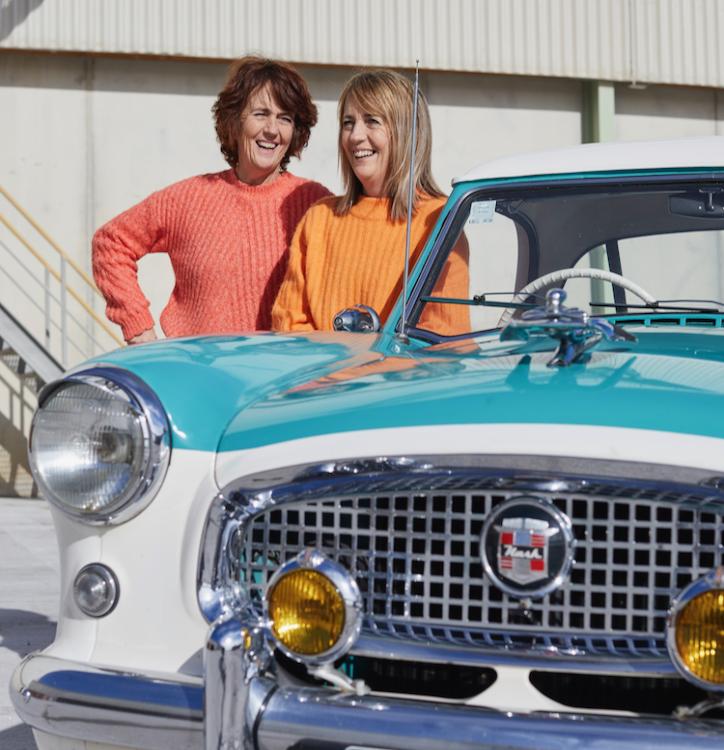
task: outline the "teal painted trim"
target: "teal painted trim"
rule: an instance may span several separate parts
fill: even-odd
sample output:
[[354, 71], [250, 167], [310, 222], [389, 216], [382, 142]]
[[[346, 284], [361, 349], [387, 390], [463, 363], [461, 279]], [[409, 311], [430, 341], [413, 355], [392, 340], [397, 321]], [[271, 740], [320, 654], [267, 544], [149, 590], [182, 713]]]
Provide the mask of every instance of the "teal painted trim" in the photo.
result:
[[365, 399], [362, 392], [349, 391], [343, 405], [337, 401], [327, 404], [323, 413], [315, 413], [311, 404], [287, 404], [274, 418], [267, 411], [269, 404], [252, 407], [244, 416], [244, 427], [227, 433], [220, 447], [223, 452], [261, 447], [285, 441], [350, 432], [413, 427], [431, 427], [465, 425], [525, 424], [591, 426], [646, 430], [724, 439], [724, 426], [718, 419], [704, 420], [701, 415], [712, 415], [721, 412], [722, 395], [709, 393], [686, 393], [673, 388], [663, 393], [653, 388], [591, 393], [588, 388], [574, 387], [575, 378], [564, 377], [557, 385], [549, 383], [535, 394], [521, 389], [489, 388], [482, 384], [472, 387], [448, 385], [449, 390], [420, 388], [417, 392], [399, 393], [396, 398]]
[[690, 175], [694, 177], [705, 175], [721, 175], [724, 171], [724, 165], [715, 167], [703, 167], [691, 168], [687, 167], [660, 169], [628, 170], [622, 171], [618, 170], [574, 173], [554, 173], [550, 174], [525, 176], [525, 175], [501, 178], [488, 178], [455, 182], [453, 191], [449, 197], [448, 202], [452, 200], [460, 187], [465, 193], [469, 190], [502, 185], [515, 185], [538, 184], [547, 182], [551, 183], [585, 179], [595, 180], [613, 178], [629, 178], [658, 176], [662, 177]]
[[[664, 312], [652, 313], [644, 312], [643, 314], [631, 313], [623, 315], [611, 315], [606, 318], [611, 322], [632, 325], [641, 325], [655, 328], [676, 325], [691, 328], [724, 328], [724, 314], [700, 313], [688, 313], [678, 314], [674, 312], [668, 313]], [[712, 321], [710, 325], [703, 321]]]

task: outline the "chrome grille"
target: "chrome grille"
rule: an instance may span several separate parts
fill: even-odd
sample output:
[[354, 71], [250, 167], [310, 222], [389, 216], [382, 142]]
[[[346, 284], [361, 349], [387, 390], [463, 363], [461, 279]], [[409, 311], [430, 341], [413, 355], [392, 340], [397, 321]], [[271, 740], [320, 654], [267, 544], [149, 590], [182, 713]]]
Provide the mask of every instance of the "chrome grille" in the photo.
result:
[[673, 595], [693, 579], [721, 563], [722, 536], [719, 512], [685, 506], [681, 495], [595, 487], [596, 494], [533, 493], [547, 498], [571, 519], [576, 540], [575, 561], [569, 580], [558, 590], [521, 610], [519, 600], [500, 591], [483, 574], [478, 541], [485, 517], [495, 505], [520, 495], [521, 491], [455, 490], [447, 486], [444, 490], [375, 492], [365, 495], [329, 497], [275, 505], [252, 518], [241, 541], [240, 575], [253, 602], [258, 604], [267, 581], [280, 564], [296, 555], [303, 547], [316, 547], [348, 568], [355, 575], [365, 600], [366, 630], [386, 635], [493, 647], [538, 646], [647, 657], [665, 655], [663, 636], [666, 611]]

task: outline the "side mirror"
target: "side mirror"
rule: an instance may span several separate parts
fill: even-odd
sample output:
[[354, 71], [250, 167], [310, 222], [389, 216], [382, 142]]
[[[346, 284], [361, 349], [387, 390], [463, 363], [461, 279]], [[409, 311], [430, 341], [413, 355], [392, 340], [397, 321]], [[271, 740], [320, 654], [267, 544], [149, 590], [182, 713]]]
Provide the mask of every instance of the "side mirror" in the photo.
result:
[[376, 311], [372, 307], [360, 304], [350, 308], [346, 308], [335, 315], [333, 321], [333, 329], [336, 331], [341, 331], [365, 333], [370, 333], [379, 331], [381, 326], [379, 317]]

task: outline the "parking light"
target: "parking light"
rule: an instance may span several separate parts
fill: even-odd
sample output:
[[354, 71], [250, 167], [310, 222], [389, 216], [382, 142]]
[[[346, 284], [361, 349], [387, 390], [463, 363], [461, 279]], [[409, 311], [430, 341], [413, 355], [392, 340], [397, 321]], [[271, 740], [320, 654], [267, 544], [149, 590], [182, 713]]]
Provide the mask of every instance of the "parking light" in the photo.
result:
[[317, 550], [308, 549], [281, 567], [269, 582], [265, 598], [265, 612], [271, 636], [281, 650], [295, 660], [313, 665], [333, 662], [348, 652], [360, 634], [362, 609], [361, 596], [356, 582], [349, 572]]
[[667, 625], [667, 645], [674, 664], [684, 677], [698, 686], [708, 690], [724, 691], [724, 589], [723, 572], [720, 567], [689, 585], [673, 600], [669, 613]]
[[117, 578], [111, 569], [99, 563], [92, 563], [82, 568], [76, 576], [73, 586], [73, 594], [76, 604], [83, 613], [94, 618], [102, 617], [110, 613], [115, 607], [118, 601], [119, 589]]

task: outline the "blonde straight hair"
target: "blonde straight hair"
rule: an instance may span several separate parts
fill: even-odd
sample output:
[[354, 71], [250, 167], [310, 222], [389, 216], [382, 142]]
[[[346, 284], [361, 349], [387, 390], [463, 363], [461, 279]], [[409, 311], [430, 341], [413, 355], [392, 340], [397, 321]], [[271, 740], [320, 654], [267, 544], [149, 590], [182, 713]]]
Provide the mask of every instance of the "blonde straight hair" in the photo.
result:
[[[336, 215], [345, 215], [364, 194], [362, 186], [355, 174], [342, 148], [342, 139], [344, 112], [348, 103], [352, 102], [362, 111], [380, 117], [389, 134], [390, 156], [383, 194], [390, 199], [389, 217], [394, 221], [406, 220], [408, 201], [410, 136], [411, 138], [414, 88], [410, 80], [395, 72], [384, 70], [373, 70], [356, 74], [346, 84], [340, 96], [338, 107], [339, 130], [338, 151], [345, 192], [338, 200], [335, 209]], [[415, 157], [413, 211], [422, 196], [440, 197], [444, 195], [433, 178], [431, 168], [431, 153], [432, 137], [429, 110], [424, 96], [419, 91]]]

